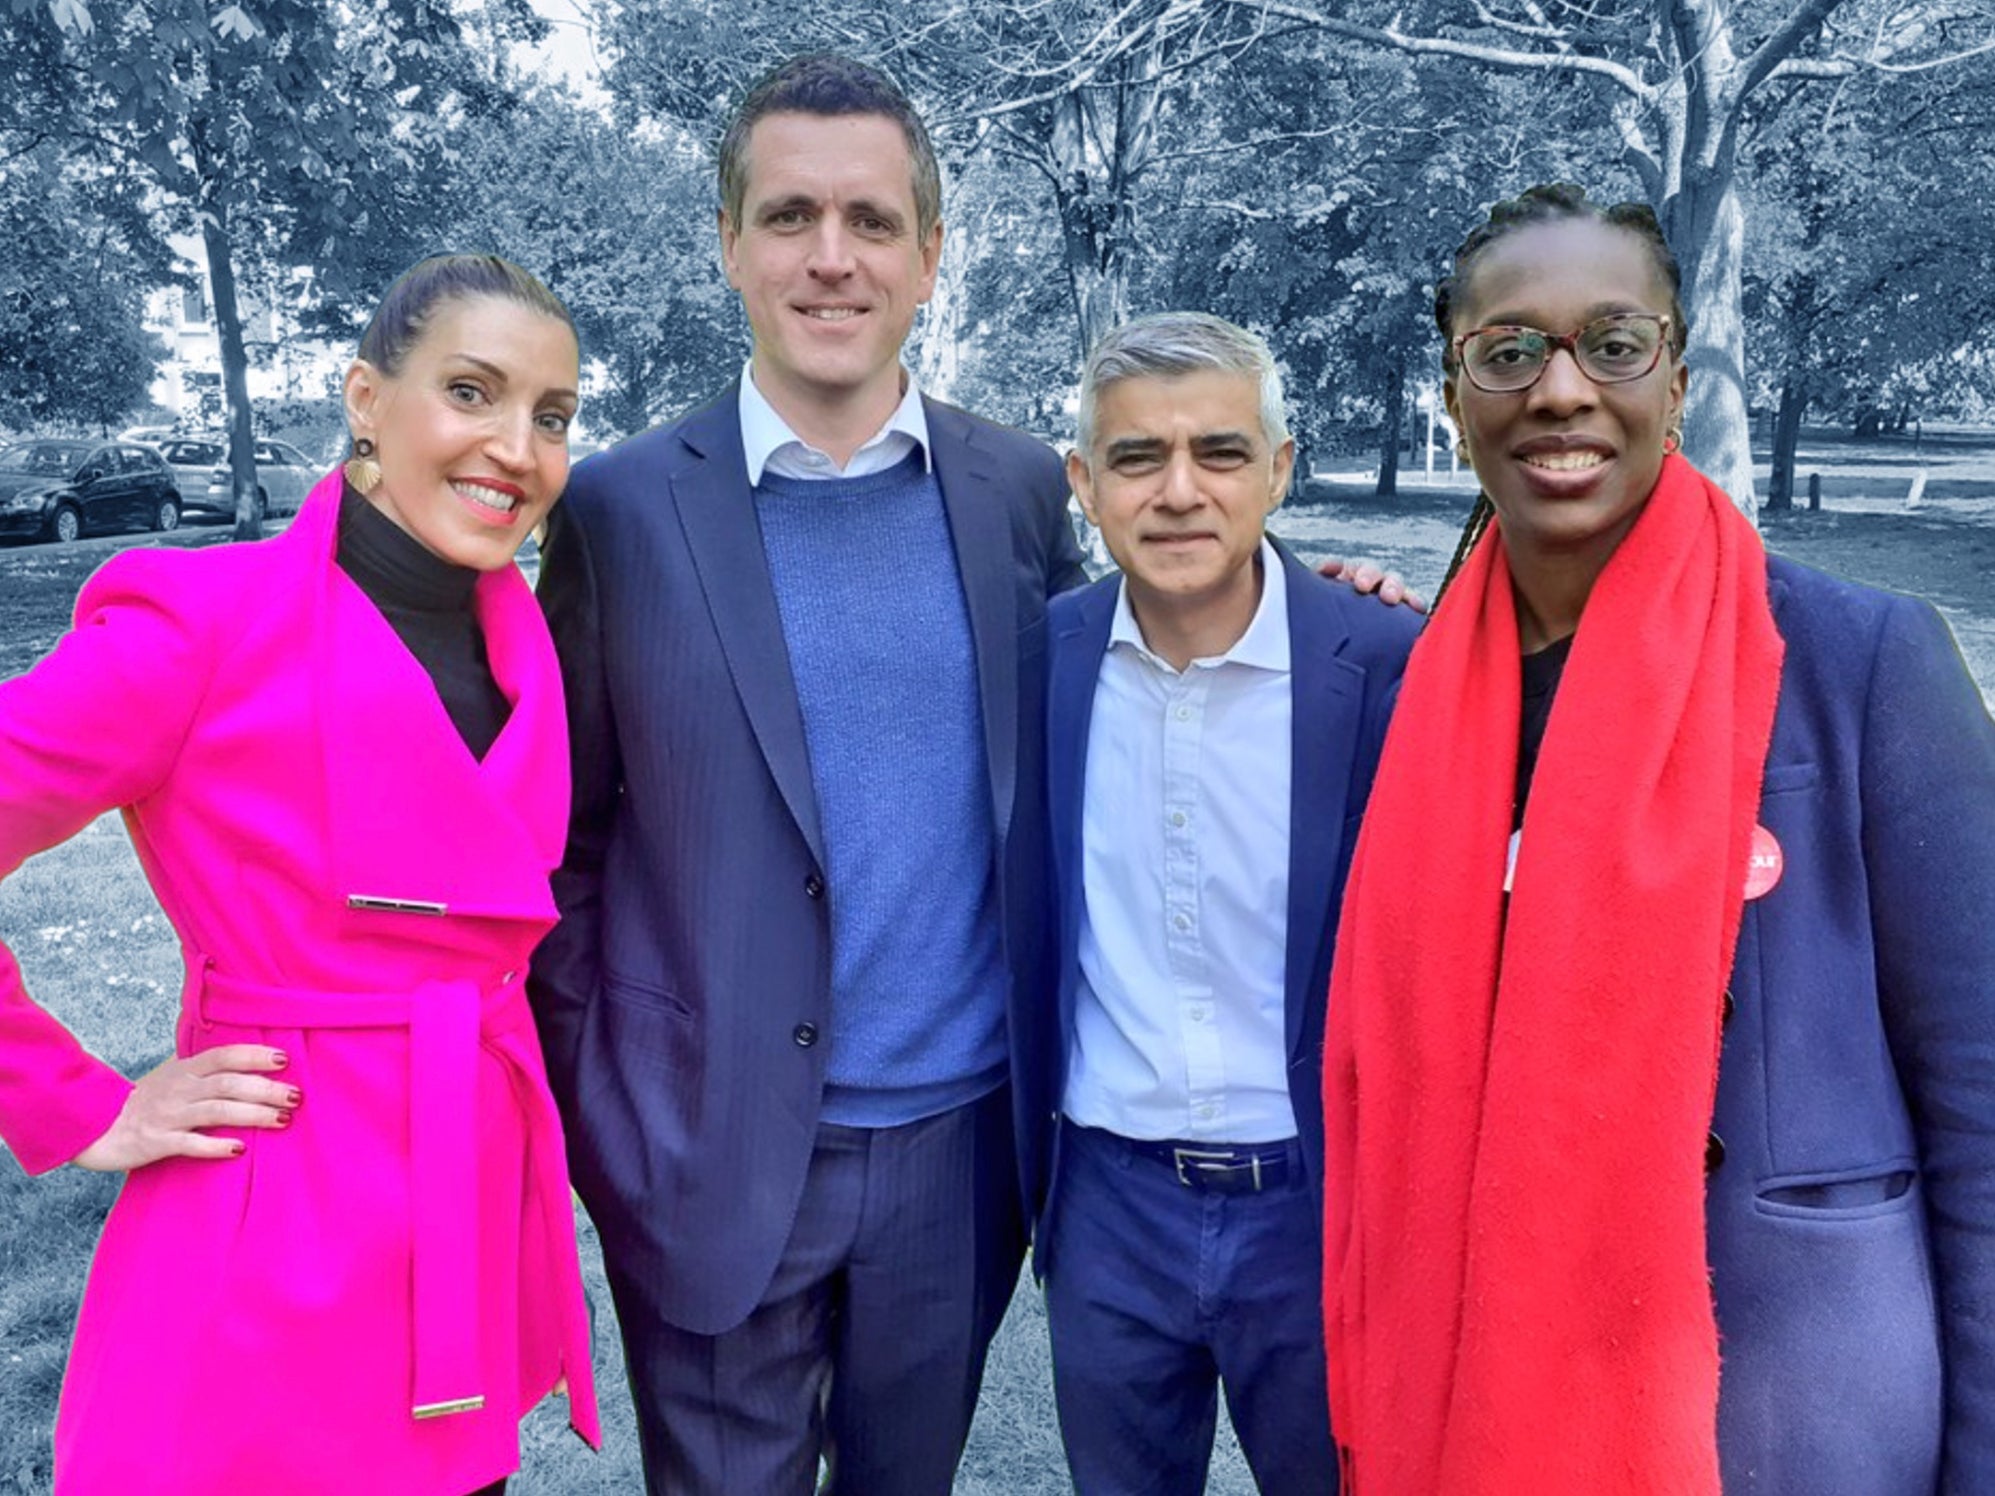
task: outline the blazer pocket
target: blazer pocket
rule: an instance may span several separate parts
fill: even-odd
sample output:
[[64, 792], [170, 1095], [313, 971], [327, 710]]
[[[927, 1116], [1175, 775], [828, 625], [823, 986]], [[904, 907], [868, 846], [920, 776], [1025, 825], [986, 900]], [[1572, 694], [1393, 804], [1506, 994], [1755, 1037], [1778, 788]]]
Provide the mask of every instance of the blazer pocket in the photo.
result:
[[1901, 1213], [1912, 1208], [1916, 1200], [1917, 1171], [1910, 1159], [1897, 1159], [1862, 1170], [1780, 1176], [1761, 1182], [1756, 1193], [1755, 1208], [1765, 1215], [1813, 1221], [1862, 1220]]
[[1810, 788], [1820, 779], [1820, 767], [1815, 761], [1767, 765], [1763, 775], [1762, 795], [1766, 796]]
[[671, 991], [657, 984], [644, 981], [607, 970], [603, 977], [603, 994], [614, 1001], [657, 1011], [681, 1020], [690, 1021], [694, 1016], [692, 1010]]
[[[605, 1000], [591, 1014], [589, 1043], [598, 1072], [627, 1076], [633, 1083], [661, 1068], [683, 1078], [698, 1069], [696, 1017], [681, 1001], [661, 987], [606, 972], [601, 992]], [[590, 1060], [581, 1067], [587, 1072]]]

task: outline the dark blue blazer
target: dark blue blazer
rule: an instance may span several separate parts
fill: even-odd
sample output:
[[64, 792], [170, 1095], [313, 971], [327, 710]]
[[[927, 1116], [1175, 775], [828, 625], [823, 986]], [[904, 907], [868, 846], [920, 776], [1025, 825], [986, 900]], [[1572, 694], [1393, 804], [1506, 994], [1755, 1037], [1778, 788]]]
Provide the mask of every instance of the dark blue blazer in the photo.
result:
[[[793, 1223], [819, 1120], [828, 1032], [830, 949], [822, 839], [798, 701], [746, 471], [734, 385], [708, 405], [577, 465], [552, 524], [538, 590], [561, 657], [570, 718], [574, 777], [571, 839], [554, 887], [562, 918], [534, 958], [529, 989], [568, 1133], [573, 1175], [624, 1291], [682, 1329], [713, 1335], [740, 1323], [764, 1294]], [[1012, 834], [1017, 805], [1039, 805], [1038, 677], [1021, 687], [1020, 635], [1038, 630], [1048, 592], [1083, 581], [1060, 460], [1040, 442], [930, 400], [925, 413], [974, 641], [998, 852], [1006, 869], [1039, 863], [1037, 814], [1024, 817], [1023, 845]], [[999, 879], [1008, 937], [1032, 945], [1039, 902]]]
[[[1389, 607], [1317, 575], [1278, 546], [1286, 574], [1291, 652], [1292, 754], [1285, 1006], [1290, 1093], [1311, 1178], [1320, 1180], [1322, 1154], [1321, 1054], [1328, 976], [1342, 890], [1399, 680], [1422, 619], [1409, 609]], [[1026, 1163], [1028, 1202], [1037, 1220], [1043, 1213], [1051, 1181], [1051, 1156], [1073, 1034], [1082, 912], [1082, 814], [1089, 733], [1100, 665], [1107, 648], [1120, 578], [1111, 576], [1088, 588], [1059, 598], [1049, 607], [1048, 783], [1055, 940], [1051, 981], [1058, 1002], [1037, 1023], [1030, 1060], [1019, 1065], [1020, 1110], [1037, 1121]]]
[[1787, 650], [1759, 817], [1783, 847], [1780, 883], [1746, 908], [1731, 985], [1713, 1128], [1724, 1151], [1707, 1184], [1708, 1248], [1721, 1335], [1720, 1450], [1726, 1496], [1964, 1496], [1995, 1491], [1995, 728], [1942, 622], [1930, 607], [1772, 558], [1769, 599]]

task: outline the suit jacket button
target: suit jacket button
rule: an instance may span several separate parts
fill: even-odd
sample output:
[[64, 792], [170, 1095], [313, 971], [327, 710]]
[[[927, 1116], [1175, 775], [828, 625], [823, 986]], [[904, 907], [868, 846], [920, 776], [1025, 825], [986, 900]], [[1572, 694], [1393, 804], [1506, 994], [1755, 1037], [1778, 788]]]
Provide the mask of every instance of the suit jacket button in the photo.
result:
[[1735, 1014], [1735, 998], [1732, 990], [1728, 986], [1722, 994], [1721, 1007], [1721, 1026], [1729, 1026]]
[[1713, 1131], [1708, 1133], [1704, 1159], [1706, 1175], [1713, 1173], [1724, 1163], [1726, 1153], [1725, 1144], [1718, 1134]]
[[805, 892], [810, 899], [817, 900], [823, 897], [825, 889], [824, 882], [818, 874], [812, 873], [806, 877], [804, 885]]
[[799, 1047], [806, 1048], [812, 1047], [818, 1040], [818, 1031], [815, 1025], [809, 1022], [803, 1022], [796, 1025], [793, 1031], [793, 1040]]

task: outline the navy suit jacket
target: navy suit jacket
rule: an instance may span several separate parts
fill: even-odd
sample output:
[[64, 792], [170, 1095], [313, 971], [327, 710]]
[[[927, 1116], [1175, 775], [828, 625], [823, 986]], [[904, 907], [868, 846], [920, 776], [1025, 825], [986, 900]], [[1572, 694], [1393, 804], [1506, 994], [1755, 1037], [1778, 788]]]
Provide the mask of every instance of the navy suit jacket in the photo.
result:
[[1732, 980], [1713, 1126], [1724, 1151], [1707, 1184], [1708, 1248], [1721, 1335], [1720, 1452], [1726, 1496], [1960, 1496], [1995, 1491], [1995, 728], [1942, 623], [1930, 607], [1772, 558], [1769, 601], [1787, 648], [1759, 818], [1784, 851], [1781, 882], [1746, 907]]
[[[830, 951], [822, 839], [801, 716], [742, 452], [736, 384], [706, 406], [578, 465], [552, 523], [538, 590], [560, 655], [570, 715], [574, 789], [570, 843], [554, 885], [562, 921], [535, 955], [529, 988], [568, 1135], [574, 1177], [621, 1283], [670, 1324], [707, 1335], [738, 1325], [763, 1296], [792, 1227], [819, 1121], [828, 1030]], [[1034, 439], [928, 400], [931, 460], [943, 497], [970, 618], [989, 767], [991, 812], [1003, 869], [1038, 864], [1037, 815], [1023, 817], [1023, 844], [1012, 835], [1016, 806], [1040, 804], [1038, 730], [1037, 675], [1021, 685], [1021, 635], [1037, 630], [1048, 592], [1083, 581], [1060, 460]], [[1015, 897], [1012, 879], [999, 878], [1010, 956], [1035, 961], [1037, 897]]]
[[[1321, 1055], [1328, 977], [1343, 886], [1402, 671], [1422, 620], [1412, 610], [1387, 606], [1318, 576], [1277, 545], [1287, 578], [1292, 694], [1292, 752], [1285, 1006], [1289, 1090], [1311, 1179], [1320, 1180], [1322, 1153]], [[1025, 1164], [1029, 1207], [1041, 1218], [1050, 1191], [1052, 1150], [1073, 1036], [1084, 891], [1082, 885], [1082, 818], [1088, 743], [1097, 679], [1108, 643], [1120, 578], [1112, 575], [1084, 590], [1057, 598], [1049, 609], [1048, 783], [1055, 941], [1051, 981], [1058, 1002], [1035, 1026], [1030, 1062], [1019, 1067], [1020, 1111], [1037, 1122]]]

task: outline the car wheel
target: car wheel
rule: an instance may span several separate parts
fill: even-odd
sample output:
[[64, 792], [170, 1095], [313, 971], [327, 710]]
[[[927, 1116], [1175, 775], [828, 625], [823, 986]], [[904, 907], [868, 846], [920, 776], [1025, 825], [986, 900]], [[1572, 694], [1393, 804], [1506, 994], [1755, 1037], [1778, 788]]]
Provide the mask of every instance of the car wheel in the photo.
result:
[[169, 532], [177, 528], [180, 518], [180, 506], [175, 498], [169, 496], [158, 500], [152, 519], [152, 528], [159, 532]]
[[72, 506], [65, 504], [57, 509], [50, 523], [49, 532], [52, 539], [65, 544], [76, 541], [81, 536], [82, 526], [80, 512]]

